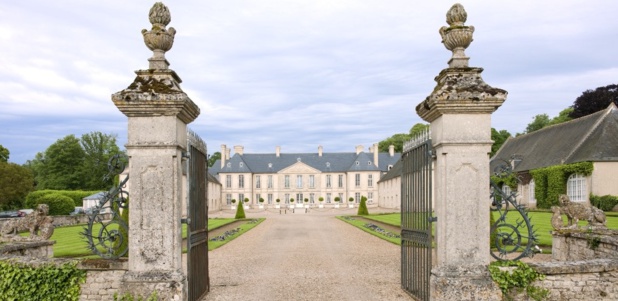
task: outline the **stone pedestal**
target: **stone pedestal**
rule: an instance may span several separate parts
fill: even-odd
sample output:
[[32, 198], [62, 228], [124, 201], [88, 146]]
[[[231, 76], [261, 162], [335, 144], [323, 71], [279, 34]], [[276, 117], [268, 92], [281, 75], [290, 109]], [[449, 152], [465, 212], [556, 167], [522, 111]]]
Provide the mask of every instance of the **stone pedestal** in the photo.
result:
[[163, 300], [186, 300], [187, 281], [182, 265], [181, 215], [183, 210], [182, 205], [182, 171], [183, 153], [186, 149], [187, 141], [187, 124], [193, 121], [199, 114], [199, 109], [182, 90], [179, 85], [182, 81], [174, 71], [167, 69], [168, 63], [163, 53], [171, 48], [175, 29], [164, 29], [170, 19], [169, 12], [163, 4], [157, 2], [150, 12], [150, 20], [154, 28], [150, 31], [142, 31], [147, 46], [155, 53], [150, 60], [150, 69], [136, 71], [137, 76], [131, 85], [125, 89], [112, 95], [112, 100], [119, 110], [128, 117], [128, 142], [126, 146], [129, 158], [129, 168], [131, 192], [129, 206], [129, 254], [128, 271], [123, 279], [121, 293], [127, 292], [145, 298], [154, 292]]
[[444, 27], [440, 30], [445, 46], [453, 52], [453, 58], [448, 62], [450, 67], [442, 70], [436, 78], [437, 85], [429, 96], [415, 108], [421, 118], [430, 123], [431, 136], [435, 154], [434, 187], [436, 224], [436, 257], [431, 276], [431, 300], [501, 300], [501, 292], [489, 276], [488, 265], [490, 261], [489, 236], [490, 228], [489, 155], [492, 143], [491, 136], [491, 115], [506, 99], [506, 91], [492, 87], [486, 84], [481, 77], [482, 68], [467, 67], [467, 59], [463, 51], [472, 40], [473, 26], [464, 26], [466, 14], [461, 5], [455, 4], [447, 14], [447, 21], [451, 27]]

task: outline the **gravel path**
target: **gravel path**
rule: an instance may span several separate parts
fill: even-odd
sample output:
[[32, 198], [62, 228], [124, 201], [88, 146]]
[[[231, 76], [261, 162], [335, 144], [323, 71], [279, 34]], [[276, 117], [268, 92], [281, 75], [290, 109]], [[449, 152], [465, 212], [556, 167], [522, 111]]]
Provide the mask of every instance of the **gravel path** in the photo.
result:
[[400, 287], [400, 250], [398, 246], [369, 235], [345, 223], [334, 218], [334, 213], [324, 212], [319, 213], [278, 215], [267, 212], [261, 216], [268, 218], [257, 227], [226, 245], [209, 253], [211, 291], [204, 300], [412, 300]]

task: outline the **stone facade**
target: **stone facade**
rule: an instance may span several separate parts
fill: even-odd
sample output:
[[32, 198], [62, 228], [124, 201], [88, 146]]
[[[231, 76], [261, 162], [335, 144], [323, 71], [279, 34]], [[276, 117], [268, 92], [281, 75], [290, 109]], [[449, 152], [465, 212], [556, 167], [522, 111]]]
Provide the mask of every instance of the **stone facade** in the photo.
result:
[[93, 260], [84, 260], [78, 267], [81, 269], [86, 270], [86, 281], [81, 284], [81, 290], [80, 301], [100, 300], [101, 301], [114, 300], [114, 295], [118, 293], [121, 288], [121, 281], [127, 269], [127, 261]]

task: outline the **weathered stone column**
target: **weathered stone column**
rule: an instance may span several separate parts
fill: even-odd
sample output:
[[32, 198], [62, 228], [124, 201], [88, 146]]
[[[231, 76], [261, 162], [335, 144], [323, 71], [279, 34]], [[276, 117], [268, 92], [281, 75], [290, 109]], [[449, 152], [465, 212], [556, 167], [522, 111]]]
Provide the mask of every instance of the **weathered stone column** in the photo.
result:
[[149, 69], [136, 71], [137, 77], [127, 88], [112, 95], [112, 100], [119, 110], [128, 117], [128, 142], [126, 146], [129, 157], [129, 167], [131, 192], [129, 206], [130, 211], [129, 224], [129, 256], [128, 271], [124, 278], [122, 291], [145, 297], [156, 291], [161, 300], [186, 300], [186, 278], [182, 266], [181, 230], [182, 194], [182, 153], [186, 148], [186, 125], [194, 120], [200, 113], [199, 109], [181, 89], [179, 85], [181, 81], [177, 74], [168, 68], [169, 64], [164, 55], [172, 46], [175, 32], [173, 28], [165, 29], [171, 18], [167, 7], [161, 3], [156, 3], [150, 11], [149, 18], [152, 25], [152, 31], [142, 30], [145, 43], [154, 54], [149, 60]]
[[437, 256], [431, 277], [431, 300], [501, 300], [501, 292], [491, 279], [487, 268], [490, 256], [489, 241], [490, 224], [489, 219], [489, 155], [491, 148], [491, 114], [505, 101], [507, 92], [487, 85], [481, 77], [482, 68], [468, 67], [468, 58], [463, 51], [471, 44], [474, 27], [464, 25], [467, 15], [461, 4], [456, 4], [447, 12], [447, 22], [450, 26], [441, 28], [440, 31], [445, 47], [454, 52], [447, 69], [442, 70], [436, 78], [437, 85], [429, 96], [415, 108], [421, 118], [430, 123], [431, 133], [436, 156], [435, 171], [435, 213], [437, 217], [436, 234]]

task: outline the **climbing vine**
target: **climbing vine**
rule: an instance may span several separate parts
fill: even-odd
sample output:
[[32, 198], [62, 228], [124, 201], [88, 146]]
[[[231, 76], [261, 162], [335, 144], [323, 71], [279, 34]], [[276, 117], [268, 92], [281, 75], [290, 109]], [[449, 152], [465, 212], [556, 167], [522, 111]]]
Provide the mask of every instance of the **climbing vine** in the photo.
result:
[[538, 301], [546, 299], [549, 294], [549, 290], [533, 285], [532, 283], [537, 280], [542, 280], [546, 277], [533, 269], [526, 263], [519, 261], [497, 261], [490, 264], [489, 267], [490, 274], [492, 278], [500, 287], [506, 300], [513, 300], [514, 295], [525, 292], [526, 295], [532, 299]]
[[552, 166], [529, 171], [535, 182], [535, 197], [537, 201], [537, 207], [547, 209], [554, 205], [558, 205], [558, 199], [560, 194], [566, 194], [566, 183], [570, 175], [576, 173], [582, 174], [585, 176], [589, 176], [593, 170], [593, 164], [590, 162], [582, 162], [578, 163]]
[[20, 263], [5, 261], [0, 261], [0, 271], [2, 271], [2, 277], [0, 277], [0, 288], [1, 300], [11, 301], [16, 300], [79, 300], [80, 292], [80, 284], [84, 282], [86, 277], [86, 272], [77, 268], [75, 262], [65, 264], [57, 266], [52, 264], [48, 264], [35, 267]]

